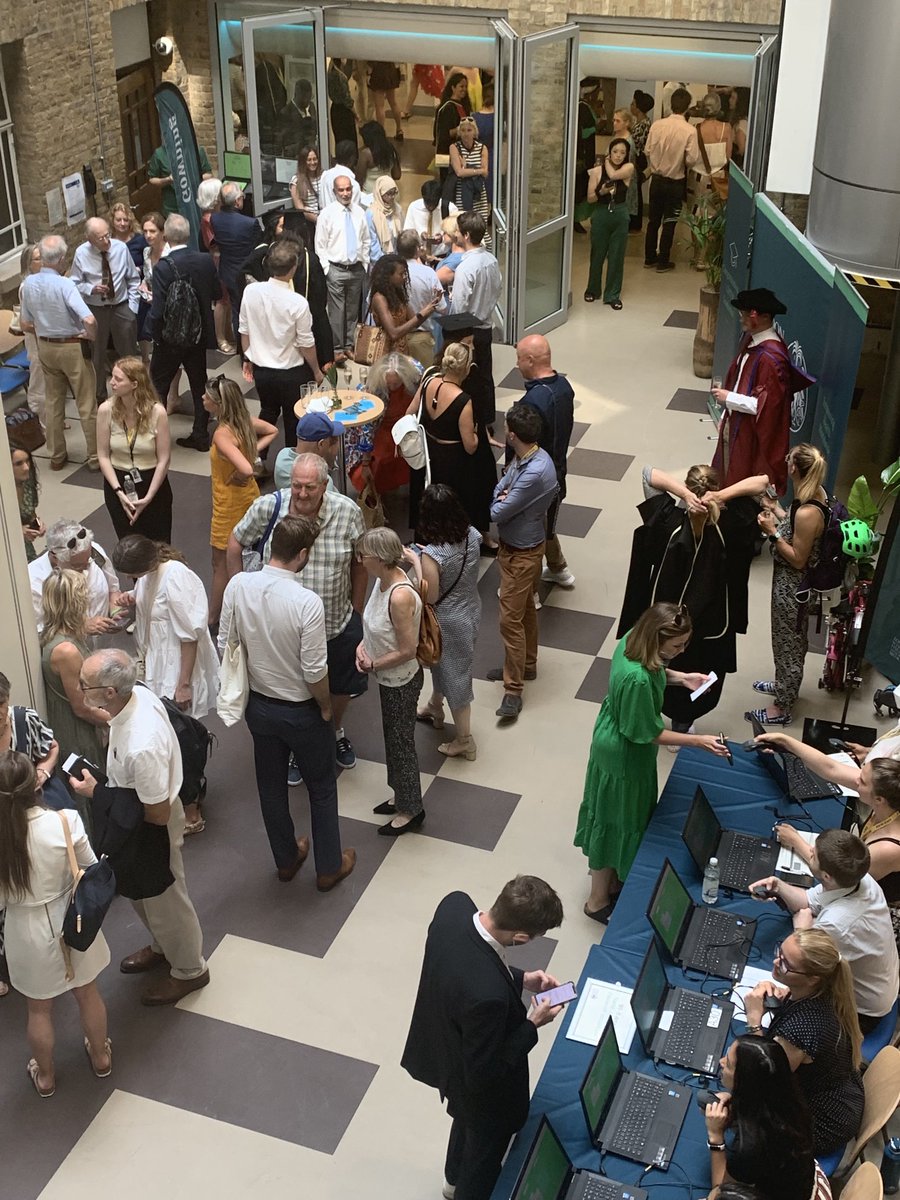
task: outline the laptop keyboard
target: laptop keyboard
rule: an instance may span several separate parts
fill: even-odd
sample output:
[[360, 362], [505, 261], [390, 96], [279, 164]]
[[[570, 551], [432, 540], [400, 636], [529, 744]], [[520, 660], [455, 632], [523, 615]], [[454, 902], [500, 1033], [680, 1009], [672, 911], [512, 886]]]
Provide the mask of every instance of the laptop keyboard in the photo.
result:
[[626, 1106], [619, 1121], [613, 1141], [615, 1146], [615, 1153], [638, 1158], [643, 1150], [647, 1136], [660, 1104], [668, 1089], [668, 1084], [640, 1077], [636, 1077]]
[[727, 876], [729, 881], [727, 885], [742, 887], [750, 882], [760, 854], [760, 838], [734, 832], [727, 862]]
[[705, 1024], [709, 1014], [709, 998], [696, 993], [682, 990], [678, 996], [671, 1026], [666, 1036], [664, 1056], [669, 1062], [674, 1058], [684, 1058], [694, 1050], [698, 1034]]
[[698, 968], [712, 971], [725, 960], [733, 961], [734, 953], [732, 947], [736, 942], [740, 945], [740, 939], [735, 937], [736, 929], [734, 915], [710, 908], [703, 912], [702, 923], [699, 924], [696, 947], [692, 955], [693, 965]]
[[580, 1192], [582, 1200], [621, 1200], [622, 1194], [622, 1186], [596, 1175], [589, 1175], [586, 1180], [584, 1189]]
[[782, 759], [791, 797], [797, 800], [822, 798], [825, 794], [840, 795], [840, 789], [834, 784], [814, 778], [800, 760], [788, 753]]

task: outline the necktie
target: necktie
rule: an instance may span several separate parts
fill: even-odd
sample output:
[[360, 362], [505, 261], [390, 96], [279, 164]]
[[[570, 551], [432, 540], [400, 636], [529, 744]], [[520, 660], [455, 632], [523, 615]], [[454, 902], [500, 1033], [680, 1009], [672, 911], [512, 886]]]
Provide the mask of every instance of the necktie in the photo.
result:
[[113, 278], [108, 255], [108, 251], [101, 251], [102, 271], [102, 277], [101, 281], [107, 288], [106, 303], [114, 303], [114, 287]]
[[349, 207], [345, 211], [345, 224], [346, 262], [351, 263], [356, 262], [358, 255], [358, 241], [351, 213]]

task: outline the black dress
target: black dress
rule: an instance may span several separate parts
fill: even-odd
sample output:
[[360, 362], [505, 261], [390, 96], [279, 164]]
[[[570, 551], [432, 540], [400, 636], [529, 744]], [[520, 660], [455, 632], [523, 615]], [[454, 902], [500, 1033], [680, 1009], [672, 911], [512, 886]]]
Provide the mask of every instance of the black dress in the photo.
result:
[[814, 996], [789, 1002], [775, 1013], [767, 1036], [781, 1038], [804, 1051], [813, 1061], [799, 1066], [794, 1074], [806, 1099], [813, 1125], [813, 1150], [818, 1159], [837, 1150], [858, 1134], [863, 1114], [864, 1094], [861, 1076], [853, 1067], [851, 1046], [840, 1026], [832, 1004], [825, 997]]
[[[472, 455], [466, 452], [459, 431], [460, 414], [472, 397], [462, 390], [443, 413], [434, 418], [429, 414], [445, 382], [442, 380], [436, 389], [423, 401], [421, 421], [426, 433], [432, 482], [448, 485], [455, 490], [474, 528], [483, 533], [490, 528], [490, 507], [497, 480], [496, 464], [486, 430], [475, 418], [478, 447]], [[410, 490], [410, 526], [415, 528], [418, 518], [418, 507], [425, 485], [425, 469], [411, 471]], [[427, 374], [422, 383], [423, 397], [430, 381]]]

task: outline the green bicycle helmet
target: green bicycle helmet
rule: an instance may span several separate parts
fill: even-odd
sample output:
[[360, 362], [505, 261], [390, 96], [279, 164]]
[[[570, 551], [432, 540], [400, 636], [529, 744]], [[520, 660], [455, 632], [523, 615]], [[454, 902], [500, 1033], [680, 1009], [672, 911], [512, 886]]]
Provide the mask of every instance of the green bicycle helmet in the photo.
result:
[[861, 559], [867, 557], [872, 551], [874, 538], [871, 529], [864, 521], [857, 519], [851, 519], [841, 523], [840, 528], [843, 536], [842, 551], [848, 557], [855, 559]]

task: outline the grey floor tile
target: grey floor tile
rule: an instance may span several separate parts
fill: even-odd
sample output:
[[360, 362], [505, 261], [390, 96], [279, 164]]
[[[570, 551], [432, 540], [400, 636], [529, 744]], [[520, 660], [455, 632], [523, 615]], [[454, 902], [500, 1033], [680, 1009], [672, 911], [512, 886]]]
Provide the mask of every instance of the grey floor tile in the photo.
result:
[[518, 368], [514, 367], [496, 386], [502, 388], [520, 391], [524, 391], [524, 380]]
[[664, 327], [667, 327], [692, 330], [696, 328], [699, 313], [695, 311], [681, 310], [673, 310], [664, 323]]
[[602, 510], [588, 507], [569, 504], [565, 502], [561, 506], [557, 522], [557, 533], [562, 535], [583, 538], [587, 535]]
[[575, 448], [568, 455], [568, 473], [593, 478], [620, 481], [633, 461], [633, 456], [616, 453]]
[[666, 408], [670, 410], [694, 413], [704, 416], [708, 416], [708, 408], [709, 390], [678, 388]]
[[489, 851], [494, 849], [505, 829], [520, 799], [519, 795], [448, 777], [439, 776], [431, 783], [425, 798], [427, 817], [421, 830], [424, 835]]
[[578, 445], [581, 439], [590, 427], [590, 423], [575, 421], [573, 424], [573, 429], [569, 444], [570, 449]]
[[545, 604], [539, 615], [540, 643], [558, 649], [582, 654], [597, 655], [614, 622], [613, 618]]
[[576, 693], [576, 699], [600, 705], [608, 692], [611, 663], [609, 659], [597, 657], [591, 665], [579, 689]]

